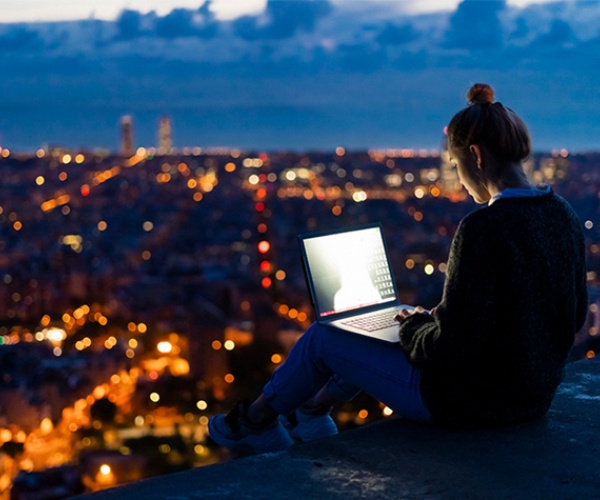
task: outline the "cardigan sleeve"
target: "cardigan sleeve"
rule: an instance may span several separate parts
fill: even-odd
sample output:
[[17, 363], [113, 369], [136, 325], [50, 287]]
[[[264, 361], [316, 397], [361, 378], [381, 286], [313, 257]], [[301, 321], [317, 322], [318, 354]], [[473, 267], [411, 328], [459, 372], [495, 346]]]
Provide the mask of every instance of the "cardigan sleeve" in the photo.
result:
[[441, 301], [432, 314], [414, 314], [401, 322], [400, 329], [400, 345], [412, 364], [421, 368], [435, 364], [462, 363], [467, 362], [481, 355], [484, 349], [486, 332], [491, 331], [490, 324], [496, 316], [496, 270], [493, 238], [482, 214], [475, 212], [463, 220], [459, 226], [451, 246], [444, 289]]

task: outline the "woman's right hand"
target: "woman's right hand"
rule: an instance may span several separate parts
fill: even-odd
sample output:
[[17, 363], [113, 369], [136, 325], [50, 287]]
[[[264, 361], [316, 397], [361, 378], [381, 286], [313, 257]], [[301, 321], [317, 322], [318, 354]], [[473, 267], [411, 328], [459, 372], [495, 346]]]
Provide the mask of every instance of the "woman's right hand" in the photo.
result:
[[418, 313], [427, 313], [426, 309], [421, 306], [417, 306], [413, 308], [406, 307], [402, 307], [399, 312], [394, 318], [394, 320], [400, 322], [404, 320], [413, 314]]

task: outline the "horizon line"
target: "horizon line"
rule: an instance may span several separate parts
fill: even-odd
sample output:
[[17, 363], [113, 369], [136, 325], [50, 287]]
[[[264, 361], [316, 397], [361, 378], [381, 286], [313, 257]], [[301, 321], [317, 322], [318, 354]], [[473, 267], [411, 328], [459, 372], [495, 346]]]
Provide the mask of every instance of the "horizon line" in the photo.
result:
[[[174, 147], [168, 152], [159, 151], [158, 147], [137, 147], [133, 155], [124, 154], [120, 151], [100, 146], [90, 148], [86, 147], [73, 148], [62, 145], [54, 146], [43, 146], [36, 149], [19, 150], [4, 146], [0, 146], [0, 160], [11, 157], [28, 158], [42, 158], [55, 155], [88, 154], [105, 157], [112, 156], [189, 156], [212, 155], [228, 155], [235, 157], [250, 154], [333, 154], [340, 157], [350, 154], [384, 155], [389, 158], [423, 158], [440, 157], [445, 148], [397, 147], [360, 147], [354, 148], [341, 145], [326, 148], [322, 147], [294, 148], [273, 148], [225, 146], [198, 146]], [[575, 149], [560, 147], [545, 149], [538, 149], [531, 152], [530, 156], [543, 155], [549, 154], [555, 157], [566, 157], [574, 155], [600, 154], [600, 146], [596, 149]]]

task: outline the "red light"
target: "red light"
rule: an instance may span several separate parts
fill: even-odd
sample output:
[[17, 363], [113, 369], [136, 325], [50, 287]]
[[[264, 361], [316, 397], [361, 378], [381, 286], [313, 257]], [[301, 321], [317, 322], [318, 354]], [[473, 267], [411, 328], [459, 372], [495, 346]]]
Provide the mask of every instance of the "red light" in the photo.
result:
[[262, 240], [264, 241], [259, 242], [258, 247], [258, 249], [259, 253], [264, 254], [266, 254], [270, 249], [270, 245], [268, 241]]
[[259, 202], [255, 204], [255, 207], [258, 212], [262, 212], [265, 208], [265, 206], [263, 202]]
[[261, 283], [263, 287], [264, 288], [268, 288], [270, 287], [272, 282], [271, 278], [267, 277], [266, 277], [262, 279]]
[[270, 262], [265, 260], [260, 263], [260, 270], [265, 273], [270, 271], [271, 267], [271, 266]]
[[259, 181], [262, 183], [266, 182], [267, 178], [267, 175], [263, 173], [259, 175]]
[[88, 185], [83, 185], [81, 188], [81, 193], [84, 197], [89, 195], [90, 191], [90, 189]]
[[257, 227], [258, 232], [263, 233], [265, 233], [267, 230], [267, 225], [264, 223], [260, 223]]

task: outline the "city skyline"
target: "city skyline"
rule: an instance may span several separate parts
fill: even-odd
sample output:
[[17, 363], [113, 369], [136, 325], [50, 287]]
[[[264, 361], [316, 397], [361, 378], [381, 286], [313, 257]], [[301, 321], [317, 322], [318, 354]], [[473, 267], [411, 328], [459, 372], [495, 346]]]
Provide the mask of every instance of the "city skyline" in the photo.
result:
[[[229, 457], [207, 438], [207, 420], [238, 399], [255, 394], [314, 317], [295, 235], [318, 229], [382, 222], [400, 301], [433, 308], [442, 294], [450, 245], [458, 224], [476, 206], [462, 187], [445, 151], [439, 154], [405, 150], [350, 153], [341, 148], [327, 154], [255, 154], [231, 150], [162, 154], [158, 151], [138, 151], [132, 156], [73, 153], [57, 148], [27, 156], [0, 153], [2, 173], [0, 217], [0, 442], [0, 495], [14, 485], [13, 494], [38, 491], [60, 482], [67, 496], [220, 461]], [[570, 360], [592, 358], [599, 352], [600, 300], [598, 281], [600, 262], [598, 203], [600, 153], [580, 155], [561, 152], [532, 156], [523, 166], [534, 183], [546, 183], [571, 202], [583, 226], [588, 256], [589, 312], [585, 327], [578, 333]], [[365, 396], [333, 412], [342, 430], [392, 415], [391, 409]], [[169, 149], [169, 121], [163, 121], [163, 148]], [[124, 145], [128, 147], [129, 125], [136, 122], [124, 116]]]
[[168, 12], [137, 12], [134, 2], [114, 20], [97, 19], [0, 24], [0, 107], [0, 146], [16, 151], [34, 151], [45, 144], [80, 149], [119, 149], [119, 121], [124, 114], [135, 117], [138, 145], [156, 145], [156, 128], [161, 115], [173, 118], [173, 147], [228, 147], [249, 150], [331, 150], [340, 145], [349, 150], [406, 147], [439, 149], [448, 119], [465, 104], [464, 92], [475, 81], [486, 81], [496, 88], [498, 100], [514, 108], [529, 123], [535, 151], [566, 148], [572, 151], [597, 150], [600, 131], [599, 104], [595, 91], [600, 57], [599, 2], [564, 2], [519, 4], [502, 1], [435, 2], [447, 10], [413, 12], [414, 2], [317, 1], [270, 1], [262, 11], [231, 19], [218, 18], [211, 4], [198, 2], [199, 8], [178, 7]]

